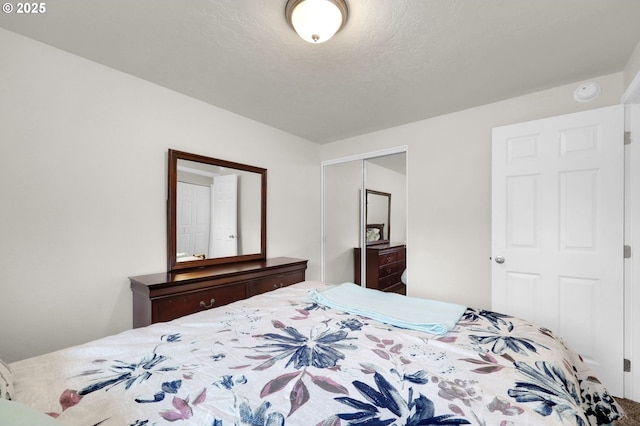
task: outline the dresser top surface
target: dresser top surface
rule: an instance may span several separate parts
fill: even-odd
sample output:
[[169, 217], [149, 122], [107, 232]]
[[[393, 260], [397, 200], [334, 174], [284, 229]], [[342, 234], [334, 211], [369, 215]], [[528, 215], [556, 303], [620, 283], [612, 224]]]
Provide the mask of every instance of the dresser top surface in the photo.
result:
[[367, 245], [366, 248], [368, 251], [375, 250], [381, 251], [381, 250], [405, 248], [405, 243], [398, 243], [390, 242], [392, 243], [387, 243], [377, 244]]
[[286, 266], [295, 266], [306, 267], [307, 260], [287, 257], [277, 257], [263, 260], [242, 262], [212, 266], [174, 272], [167, 272], [152, 274], [129, 277], [131, 281], [148, 286], [159, 285], [169, 283], [178, 283], [186, 281], [205, 279], [215, 276], [215, 277], [230, 276], [257, 271], [266, 270]]

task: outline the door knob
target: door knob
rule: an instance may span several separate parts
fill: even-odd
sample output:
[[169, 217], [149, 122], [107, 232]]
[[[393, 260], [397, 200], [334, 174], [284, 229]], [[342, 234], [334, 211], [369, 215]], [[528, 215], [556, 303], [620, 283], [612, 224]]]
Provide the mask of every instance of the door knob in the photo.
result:
[[505, 262], [505, 258], [502, 256], [496, 256], [495, 258], [495, 262], [499, 264], [503, 264]]

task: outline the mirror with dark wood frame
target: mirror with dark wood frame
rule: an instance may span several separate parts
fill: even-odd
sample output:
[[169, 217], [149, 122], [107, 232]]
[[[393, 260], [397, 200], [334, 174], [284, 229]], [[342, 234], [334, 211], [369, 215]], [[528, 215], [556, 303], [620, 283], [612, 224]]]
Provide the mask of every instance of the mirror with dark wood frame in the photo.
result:
[[365, 239], [367, 245], [386, 243], [390, 242], [390, 223], [391, 201], [391, 194], [384, 192], [374, 190], [366, 189], [366, 230]]
[[170, 149], [168, 155], [167, 254], [169, 271], [254, 260], [266, 259], [266, 215], [267, 169]]

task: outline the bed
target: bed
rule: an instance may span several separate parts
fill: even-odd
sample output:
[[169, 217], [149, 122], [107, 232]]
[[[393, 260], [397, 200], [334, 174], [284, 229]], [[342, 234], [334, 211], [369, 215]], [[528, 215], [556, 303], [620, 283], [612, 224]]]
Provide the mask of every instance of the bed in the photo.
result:
[[549, 330], [515, 318], [488, 311], [467, 308], [451, 331], [439, 335], [396, 327], [359, 315], [351, 314], [315, 302], [309, 295], [332, 288], [329, 284], [307, 281], [211, 310], [125, 332], [88, 343], [10, 364], [13, 385], [11, 401], [52, 417], [66, 425], [130, 425], [137, 426], [175, 424], [219, 426], [238, 425], [368, 425], [607, 425], [622, 417], [621, 409], [580, 359]]

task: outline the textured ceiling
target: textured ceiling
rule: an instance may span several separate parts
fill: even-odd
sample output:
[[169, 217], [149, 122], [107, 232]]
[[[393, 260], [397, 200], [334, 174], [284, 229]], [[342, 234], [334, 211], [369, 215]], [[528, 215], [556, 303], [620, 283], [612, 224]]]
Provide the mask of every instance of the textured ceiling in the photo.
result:
[[284, 0], [46, 0], [46, 13], [39, 15], [0, 14], [0, 27], [29, 37], [316, 142], [325, 143], [609, 73], [621, 71], [640, 39], [640, 0], [348, 0], [350, 15], [345, 28], [325, 44], [313, 45], [301, 40], [284, 20]]

